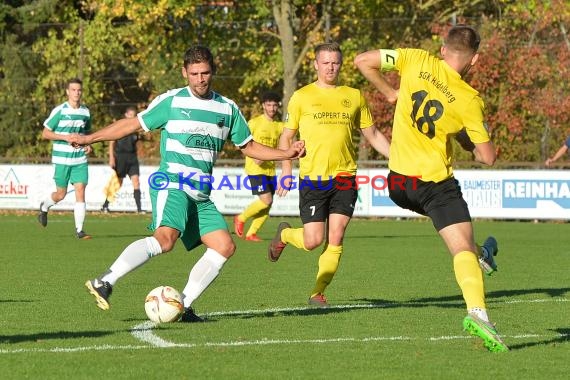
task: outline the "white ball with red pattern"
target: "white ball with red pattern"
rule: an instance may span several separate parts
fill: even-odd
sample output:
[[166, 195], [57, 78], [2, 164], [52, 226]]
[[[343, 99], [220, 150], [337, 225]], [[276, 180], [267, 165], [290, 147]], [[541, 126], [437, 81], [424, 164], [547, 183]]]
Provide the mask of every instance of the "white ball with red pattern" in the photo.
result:
[[148, 317], [151, 321], [158, 323], [165, 323], [177, 321], [184, 310], [181, 295], [177, 290], [169, 286], [159, 286], [149, 292], [145, 299], [145, 310]]

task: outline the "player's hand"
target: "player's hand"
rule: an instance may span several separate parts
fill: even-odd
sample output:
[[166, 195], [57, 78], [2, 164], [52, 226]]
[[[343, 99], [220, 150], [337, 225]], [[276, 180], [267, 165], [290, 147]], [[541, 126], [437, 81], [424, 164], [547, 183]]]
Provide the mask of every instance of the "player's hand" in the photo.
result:
[[287, 151], [289, 158], [293, 159], [296, 158], [301, 158], [305, 156], [306, 154], [305, 148], [305, 144], [304, 140], [301, 140], [293, 142]]
[[90, 146], [92, 145], [85, 145], [87, 146], [83, 146], [85, 147], [83, 148], [86, 154], [90, 154], [93, 150], [94, 149]]
[[87, 136], [78, 134], [70, 134], [65, 137], [65, 140], [75, 148], [77, 148], [85, 146], [89, 144], [89, 142], [87, 138]]
[[276, 193], [279, 197], [283, 197], [287, 195], [287, 194], [291, 188], [293, 183], [293, 179], [292, 175], [283, 175], [279, 177], [279, 180], [277, 186]]
[[390, 95], [386, 97], [388, 102], [391, 104], [396, 104], [399, 94], [399, 89], [394, 89], [394, 91]]
[[253, 162], [257, 165], [260, 166], [265, 162], [264, 160], [254, 159], [253, 158]]

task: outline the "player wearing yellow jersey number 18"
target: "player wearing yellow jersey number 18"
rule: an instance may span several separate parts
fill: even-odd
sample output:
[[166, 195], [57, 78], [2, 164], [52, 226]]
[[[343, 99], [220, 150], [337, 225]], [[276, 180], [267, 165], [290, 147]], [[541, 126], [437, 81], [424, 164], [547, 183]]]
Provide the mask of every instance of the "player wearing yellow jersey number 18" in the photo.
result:
[[[497, 268], [493, 257], [498, 252], [496, 240], [490, 236], [481, 248], [474, 241], [471, 217], [458, 182], [454, 178], [451, 164], [452, 154], [451, 140], [456, 137], [463, 148], [473, 152], [475, 160], [491, 166], [496, 158], [495, 149], [484, 123], [484, 106], [478, 92], [462, 79], [478, 59], [479, 35], [472, 27], [458, 24], [450, 29], [441, 50], [442, 60], [421, 49], [372, 50], [358, 55], [355, 60], [355, 64], [364, 76], [391, 102], [397, 102], [394, 118], [389, 163], [390, 172], [389, 177], [407, 178], [405, 186], [389, 188], [390, 198], [399, 206], [430, 217], [453, 258], [455, 276], [467, 305], [468, 314], [464, 319], [464, 329], [482, 338], [486, 347], [492, 351], [508, 351], [489, 319], [486, 310], [482, 270], [489, 275]], [[381, 71], [398, 71], [400, 78], [399, 91], [392, 88], [382, 76]]]

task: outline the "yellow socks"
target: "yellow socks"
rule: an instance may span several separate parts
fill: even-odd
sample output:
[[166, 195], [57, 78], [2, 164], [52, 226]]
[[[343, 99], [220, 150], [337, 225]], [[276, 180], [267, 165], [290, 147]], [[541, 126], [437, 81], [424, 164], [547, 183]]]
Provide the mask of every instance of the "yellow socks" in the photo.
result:
[[334, 246], [329, 244], [325, 250], [320, 256], [318, 264], [319, 268], [317, 275], [315, 286], [311, 294], [311, 297], [319, 293], [323, 293], [332, 280], [338, 268], [343, 248], [342, 246]]
[[303, 250], [308, 251], [304, 245], [304, 232], [303, 228], [288, 228], [283, 230], [281, 236], [281, 240], [286, 243], [290, 244], [298, 248]]
[[[341, 256], [343, 249], [342, 245], [340, 246], [334, 246], [329, 244], [325, 244], [325, 249], [319, 258], [318, 265], [318, 271], [315, 286], [311, 294], [311, 297], [320, 293], [322, 294], [333, 278], [339, 266]], [[281, 236], [281, 240], [298, 248], [308, 251], [304, 245], [304, 232], [303, 228], [287, 228], [282, 231]]]
[[482, 273], [478, 263], [476, 254], [468, 251], [463, 251], [453, 257], [454, 270], [457, 282], [461, 288], [468, 310], [475, 308], [486, 309], [484, 297], [484, 287]]
[[250, 236], [256, 233], [262, 226], [268, 218], [269, 216], [269, 207], [268, 207], [253, 218], [252, 222], [246, 234], [246, 236]]
[[252, 218], [262, 211], [271, 207], [259, 199], [257, 199], [248, 206], [242, 213], [238, 215], [239, 220], [244, 222], [251, 218]]

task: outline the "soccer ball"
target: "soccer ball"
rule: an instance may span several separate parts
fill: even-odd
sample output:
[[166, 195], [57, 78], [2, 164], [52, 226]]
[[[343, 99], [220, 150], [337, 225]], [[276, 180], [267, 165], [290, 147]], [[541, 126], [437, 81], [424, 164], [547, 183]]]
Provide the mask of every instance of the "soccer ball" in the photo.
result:
[[179, 319], [180, 315], [183, 313], [184, 309], [180, 293], [175, 289], [169, 286], [159, 286], [149, 292], [145, 299], [145, 312], [150, 320], [157, 323], [162, 323], [173, 322]]

